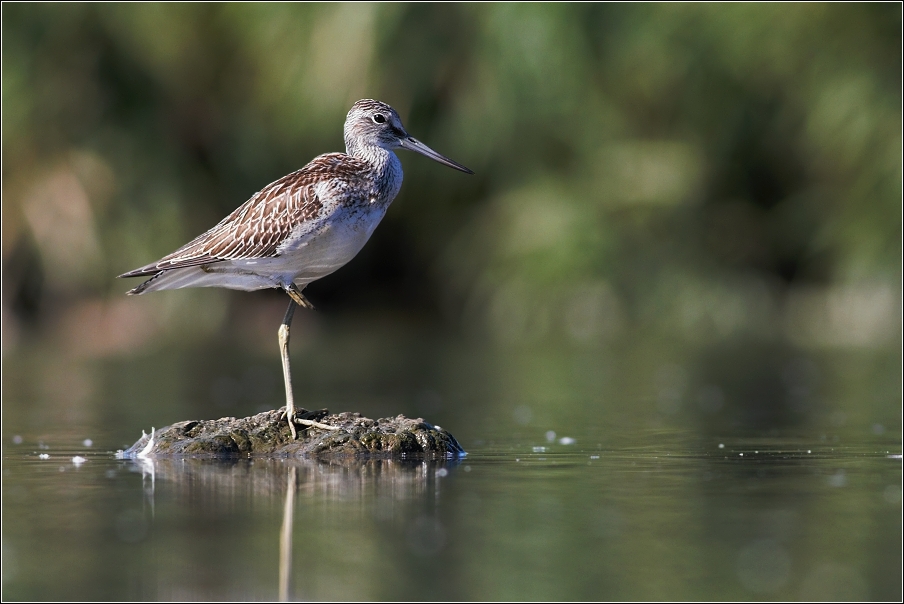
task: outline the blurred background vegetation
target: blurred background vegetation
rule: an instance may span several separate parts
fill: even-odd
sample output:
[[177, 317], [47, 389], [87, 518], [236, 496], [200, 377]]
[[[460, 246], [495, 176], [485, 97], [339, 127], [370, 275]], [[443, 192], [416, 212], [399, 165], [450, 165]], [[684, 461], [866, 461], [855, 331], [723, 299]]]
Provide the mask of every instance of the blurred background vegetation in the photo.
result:
[[18, 430], [40, 431], [62, 421], [90, 425], [118, 419], [125, 430], [216, 413], [242, 415], [283, 404], [275, 333], [286, 302], [282, 294], [189, 290], [128, 299], [116, 275], [159, 258], [204, 231], [262, 187], [321, 153], [342, 150], [343, 118], [354, 100], [371, 96], [395, 106], [411, 134], [478, 173], [471, 178], [402, 152], [406, 175], [401, 193], [370, 242], [354, 262], [306, 290], [319, 312], [299, 315], [293, 344], [296, 376], [311, 404], [383, 414], [420, 414], [466, 432], [480, 413], [526, 430], [543, 430], [558, 421], [696, 425], [708, 430], [804, 427], [854, 428], [863, 434], [899, 431], [901, 416], [901, 6], [893, 3], [769, 5], [469, 4], [4, 4], [2, 8], [2, 310], [5, 418]]

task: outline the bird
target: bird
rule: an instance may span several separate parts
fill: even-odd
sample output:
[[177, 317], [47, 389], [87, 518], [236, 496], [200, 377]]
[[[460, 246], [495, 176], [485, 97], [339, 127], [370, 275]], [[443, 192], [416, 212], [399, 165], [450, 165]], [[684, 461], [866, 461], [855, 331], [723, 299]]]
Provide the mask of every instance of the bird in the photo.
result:
[[363, 99], [354, 103], [347, 115], [344, 126], [345, 153], [328, 153], [317, 156], [303, 167], [267, 185], [209, 230], [161, 259], [123, 274], [119, 278], [146, 277], [145, 281], [126, 293], [133, 296], [155, 291], [193, 287], [218, 287], [247, 291], [275, 288], [284, 290], [291, 300], [277, 333], [286, 392], [286, 416], [293, 441], [297, 437], [295, 424], [333, 428], [308, 419], [296, 418], [288, 348], [292, 318], [297, 307], [314, 308], [302, 292], [308, 284], [332, 273], [352, 260], [367, 242], [399, 191], [403, 180], [402, 164], [394, 151], [403, 149], [423, 155], [443, 165], [468, 174], [475, 174], [472, 170], [440, 154], [407, 133], [397, 112], [389, 104], [371, 99]]

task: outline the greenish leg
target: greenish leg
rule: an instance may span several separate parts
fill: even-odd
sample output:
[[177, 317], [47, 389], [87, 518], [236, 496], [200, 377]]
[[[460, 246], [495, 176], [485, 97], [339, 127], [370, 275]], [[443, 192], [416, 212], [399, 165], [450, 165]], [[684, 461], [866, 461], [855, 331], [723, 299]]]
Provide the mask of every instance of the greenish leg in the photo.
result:
[[286, 414], [293, 440], [298, 437], [294, 424], [294, 418], [295, 412], [289, 355], [289, 347], [290, 327], [295, 310], [298, 305], [294, 298], [290, 302], [283, 321], [278, 332], [279, 343], [283, 369], [286, 392]]
[[328, 430], [340, 430], [341, 428], [325, 424], [311, 420], [296, 418], [289, 356], [289, 349], [290, 327], [296, 307], [300, 306], [313, 310], [314, 306], [303, 295], [296, 285], [292, 284], [284, 289], [291, 298], [284, 319], [278, 331], [279, 342], [286, 392], [286, 414], [293, 440], [297, 438], [296, 424]]

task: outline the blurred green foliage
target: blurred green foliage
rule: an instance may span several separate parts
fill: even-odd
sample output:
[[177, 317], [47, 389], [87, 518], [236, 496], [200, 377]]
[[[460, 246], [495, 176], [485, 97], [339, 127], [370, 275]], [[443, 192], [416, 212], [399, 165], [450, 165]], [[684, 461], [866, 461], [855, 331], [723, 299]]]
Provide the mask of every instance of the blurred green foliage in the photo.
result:
[[[355, 290], [402, 284], [427, 297], [493, 294], [497, 287], [518, 284], [542, 296], [545, 288], [599, 279], [613, 280], [624, 294], [658, 280], [662, 273], [719, 274], [752, 272], [782, 282], [823, 282], [896, 275], [900, 267], [901, 127], [900, 7], [892, 4], [756, 6], [588, 5], [102, 5], [16, 4], [3, 7], [3, 249], [7, 299], [21, 299], [29, 277], [17, 264], [39, 267], [45, 278], [35, 303], [48, 293], [97, 294], [122, 289], [110, 276], [164, 254], [209, 226], [259, 188], [322, 152], [340, 149], [343, 117], [353, 100], [370, 95], [397, 106], [414, 134], [478, 170], [477, 179], [464, 179], [407, 157], [407, 184], [361, 269], [344, 271]], [[88, 206], [65, 215], [66, 196], [83, 198]], [[35, 201], [42, 187], [58, 200]], [[432, 266], [433, 281], [413, 278]], [[61, 214], [55, 218], [30, 217], [29, 211]], [[62, 237], [63, 226], [82, 231]]]
[[[130, 285], [112, 277], [168, 253], [209, 227], [269, 182], [303, 165], [318, 153], [341, 150], [343, 117], [356, 99], [373, 96], [395, 106], [412, 134], [478, 173], [469, 178], [404, 152], [405, 184], [383, 224], [355, 261], [307, 290], [313, 301], [336, 317], [350, 312], [431, 321], [507, 347], [551, 343], [573, 350], [593, 350], [653, 334], [652, 349], [704, 345], [704, 359], [735, 350], [738, 363], [756, 365], [789, 347], [887, 350], [900, 344], [901, 206], [901, 7], [897, 4], [238, 4], [4, 4], [2, 8], [3, 130], [3, 318], [5, 351], [48, 325], [74, 335], [82, 354], [129, 353], [165, 337], [188, 342], [221, 328], [230, 316], [251, 316], [229, 310], [248, 297], [203, 291], [156, 297], [152, 303], [121, 296]], [[272, 339], [275, 320], [258, 322], [263, 338]], [[663, 392], [675, 381], [665, 367]]]

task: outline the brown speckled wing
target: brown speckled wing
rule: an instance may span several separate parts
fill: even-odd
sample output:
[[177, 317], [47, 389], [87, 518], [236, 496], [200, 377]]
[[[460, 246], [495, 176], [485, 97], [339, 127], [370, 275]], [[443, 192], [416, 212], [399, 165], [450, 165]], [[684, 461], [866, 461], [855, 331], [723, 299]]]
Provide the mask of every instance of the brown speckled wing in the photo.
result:
[[367, 165], [345, 154], [332, 153], [319, 156], [301, 169], [275, 181], [256, 194], [211, 229], [172, 253], [155, 262], [119, 276], [131, 277], [152, 275], [162, 271], [203, 265], [225, 260], [276, 257], [279, 247], [299, 224], [314, 220], [321, 215], [325, 204], [317, 195], [317, 185], [326, 181], [333, 181], [335, 189], [360, 177]]

